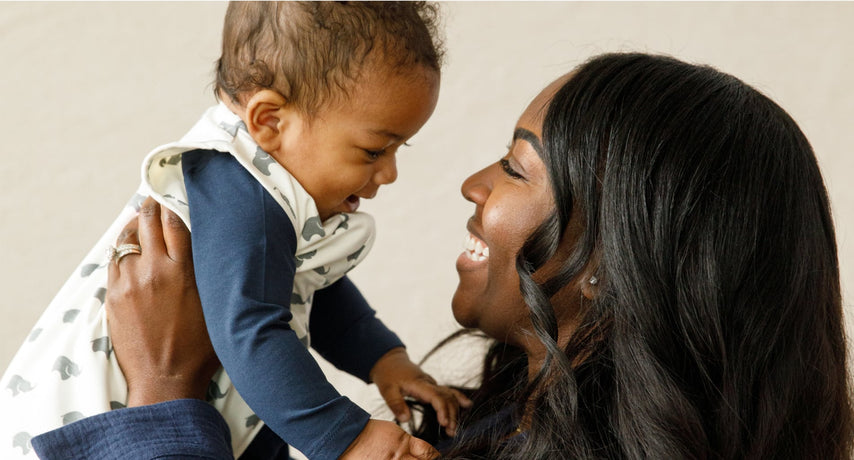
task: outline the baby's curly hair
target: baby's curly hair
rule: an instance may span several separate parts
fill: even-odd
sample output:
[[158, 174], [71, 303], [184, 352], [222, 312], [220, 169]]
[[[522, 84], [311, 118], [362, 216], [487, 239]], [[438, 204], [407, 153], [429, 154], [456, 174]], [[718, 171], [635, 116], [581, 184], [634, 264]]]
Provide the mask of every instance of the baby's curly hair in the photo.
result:
[[427, 2], [231, 2], [226, 12], [222, 45], [222, 54], [216, 65], [215, 93], [218, 99], [224, 95], [241, 104], [239, 96], [243, 93], [260, 89], [272, 89], [280, 93], [304, 113], [313, 114], [326, 103], [337, 97], [346, 96], [349, 86], [358, 76], [368, 56], [375, 50], [381, 53], [381, 64], [392, 70], [404, 70], [420, 64], [439, 73], [444, 50], [439, 34], [439, 13], [437, 5]]

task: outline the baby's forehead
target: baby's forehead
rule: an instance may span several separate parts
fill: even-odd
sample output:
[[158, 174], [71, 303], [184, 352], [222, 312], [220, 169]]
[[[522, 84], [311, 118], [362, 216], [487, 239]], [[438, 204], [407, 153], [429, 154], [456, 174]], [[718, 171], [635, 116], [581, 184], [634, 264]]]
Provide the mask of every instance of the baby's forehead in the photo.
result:
[[[372, 59], [367, 61], [349, 78], [342, 84], [332, 85], [326, 95], [326, 102], [323, 106], [330, 107], [351, 103], [368, 93], [374, 98], [380, 93], [385, 93], [399, 87], [401, 84], [413, 87], [438, 88], [442, 73], [429, 67], [417, 64], [411, 64], [405, 67], [390, 66], [382, 61]], [[405, 100], [396, 101], [396, 103], [405, 103]]]
[[[320, 116], [326, 111], [350, 109], [353, 103], [364, 103], [366, 96], [375, 100], [378, 96], [401, 81], [409, 82], [414, 86], [438, 89], [441, 78], [441, 73], [431, 67], [419, 64], [410, 64], [406, 66], [389, 65], [393, 58], [386, 60], [382, 58], [366, 59], [351, 75], [339, 77], [334, 84], [325, 86], [306, 81], [306, 86], [310, 86], [309, 91], [314, 91], [314, 96], [310, 101], [306, 99], [292, 100], [304, 114], [312, 118]], [[397, 100], [394, 104], [405, 104], [406, 100]], [[257, 90], [244, 92], [249, 96]]]
[[344, 92], [329, 101], [315, 115], [325, 123], [350, 130], [358, 130], [360, 135], [392, 143], [405, 141], [416, 134], [432, 114], [438, 100], [439, 84], [439, 75], [434, 70], [421, 68], [402, 73], [397, 71], [376, 73], [366, 72]]

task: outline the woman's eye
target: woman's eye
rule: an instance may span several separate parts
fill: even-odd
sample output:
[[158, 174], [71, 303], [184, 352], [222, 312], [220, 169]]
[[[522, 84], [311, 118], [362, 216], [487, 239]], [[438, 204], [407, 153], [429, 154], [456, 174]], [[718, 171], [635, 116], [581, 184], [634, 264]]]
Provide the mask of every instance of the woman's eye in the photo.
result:
[[515, 179], [524, 179], [524, 177], [515, 170], [512, 167], [507, 159], [502, 158], [499, 162], [504, 172], [509, 176]]

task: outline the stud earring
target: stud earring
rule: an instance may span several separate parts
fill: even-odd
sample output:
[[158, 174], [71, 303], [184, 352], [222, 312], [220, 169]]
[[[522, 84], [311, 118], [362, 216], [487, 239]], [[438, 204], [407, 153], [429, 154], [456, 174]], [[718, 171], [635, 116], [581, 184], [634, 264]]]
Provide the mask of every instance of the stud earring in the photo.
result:
[[599, 280], [596, 276], [591, 276], [589, 280], [589, 284], [591, 285], [595, 285], [598, 284]]

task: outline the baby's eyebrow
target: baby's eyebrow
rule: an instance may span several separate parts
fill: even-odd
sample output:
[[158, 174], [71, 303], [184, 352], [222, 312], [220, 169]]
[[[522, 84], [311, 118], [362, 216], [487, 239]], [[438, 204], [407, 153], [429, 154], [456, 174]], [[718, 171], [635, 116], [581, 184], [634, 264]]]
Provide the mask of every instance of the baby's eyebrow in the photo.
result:
[[381, 130], [383, 129], [379, 130], [370, 130], [371, 133], [374, 134], [385, 137], [390, 138], [395, 141], [403, 140], [403, 136], [396, 133], [391, 132], [387, 130]]
[[521, 139], [527, 141], [533, 147], [537, 154], [542, 155], [542, 145], [540, 139], [532, 132], [526, 129], [522, 128], [515, 128], [513, 135], [513, 139], [514, 143], [517, 139]]

